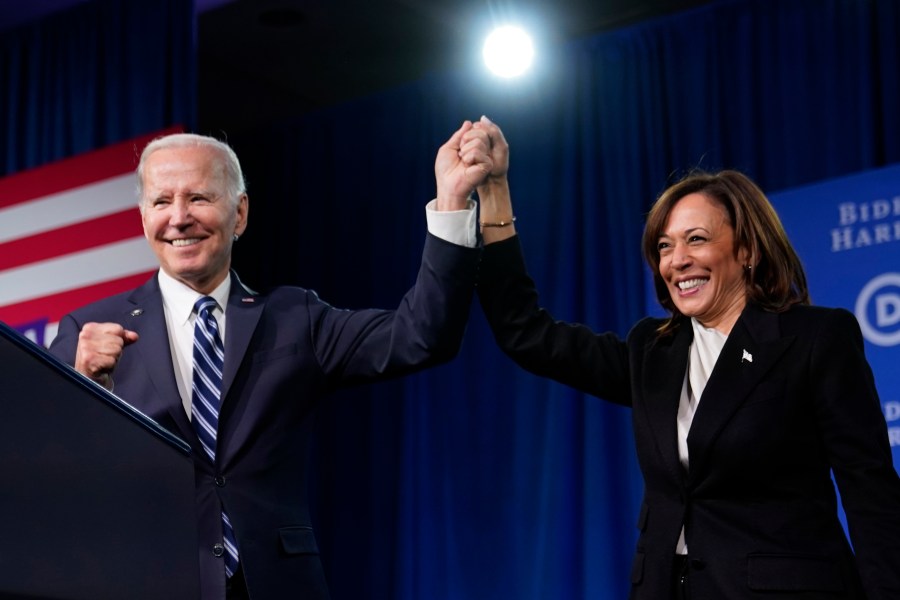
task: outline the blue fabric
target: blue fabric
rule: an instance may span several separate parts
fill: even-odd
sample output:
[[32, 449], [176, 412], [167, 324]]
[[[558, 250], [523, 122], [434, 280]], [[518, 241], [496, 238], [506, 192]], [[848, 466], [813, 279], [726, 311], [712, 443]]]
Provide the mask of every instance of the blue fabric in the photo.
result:
[[0, 127], [4, 138], [0, 150], [0, 177], [180, 123], [190, 128], [195, 120], [195, 19], [192, 0], [156, 0], [152, 2], [133, 2], [126, 0], [93, 0], [27, 25], [0, 34]]

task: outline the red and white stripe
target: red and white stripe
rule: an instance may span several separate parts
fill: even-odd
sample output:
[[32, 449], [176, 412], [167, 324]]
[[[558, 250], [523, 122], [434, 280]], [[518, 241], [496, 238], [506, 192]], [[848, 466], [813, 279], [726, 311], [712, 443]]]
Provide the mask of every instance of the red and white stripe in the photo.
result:
[[141, 151], [148, 142], [159, 135], [181, 130], [174, 128], [0, 179], [0, 320], [24, 333], [38, 343], [49, 344], [55, 334], [60, 318], [75, 308], [106, 296], [133, 288], [142, 283], [157, 269], [158, 263], [144, 239], [135, 191], [134, 170]]

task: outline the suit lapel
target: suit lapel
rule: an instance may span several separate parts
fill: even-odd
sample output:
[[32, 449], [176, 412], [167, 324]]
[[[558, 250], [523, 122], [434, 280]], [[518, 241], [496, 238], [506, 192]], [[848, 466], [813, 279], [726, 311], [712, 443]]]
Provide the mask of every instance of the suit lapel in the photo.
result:
[[221, 465], [227, 465], [237, 452], [256, 423], [256, 418], [242, 418], [249, 409], [250, 395], [237, 395], [230, 392], [241, 366], [245, 361], [250, 343], [264, 308], [265, 300], [243, 286], [232, 271], [232, 285], [228, 301], [226, 334], [225, 339], [225, 361], [223, 369], [222, 404], [219, 415], [217, 450], [217, 462]]
[[647, 375], [644, 380], [647, 419], [652, 439], [656, 442], [658, 451], [668, 469], [678, 481], [682, 478], [682, 470], [678, 455], [677, 432], [676, 424], [680, 397], [685, 378], [689, 348], [694, 335], [689, 323], [683, 320], [672, 337], [654, 341], [653, 345], [645, 355], [644, 371]]
[[703, 392], [688, 435], [688, 446], [690, 461], [690, 472], [695, 475], [702, 472], [711, 447], [722, 429], [761, 380], [778, 361], [794, 337], [781, 337], [777, 314], [748, 305], [730, 333]]
[[262, 313], [264, 305], [262, 298], [242, 285], [236, 274], [232, 271], [232, 284], [228, 302], [227, 323], [227, 329], [225, 339], [225, 361], [223, 369], [222, 398], [227, 401], [227, 395], [233, 383], [239, 367], [243, 361], [251, 339]]
[[[130, 304], [123, 318], [123, 325], [137, 332], [141, 339], [128, 349], [140, 353], [140, 359], [135, 362], [134, 369], [144, 368], [157, 394], [134, 399], [142, 403], [133, 405], [140, 411], [151, 414], [169, 414], [184, 439], [191, 440], [197, 438], [184, 408], [175, 378], [166, 322], [158, 280], [155, 275], [146, 283], [132, 292], [127, 299]], [[232, 271], [233, 281], [228, 301], [227, 328], [225, 343], [226, 358], [223, 371], [222, 397], [227, 404], [227, 395], [245, 355], [264, 306], [262, 299], [246, 288]], [[229, 407], [224, 406], [220, 417], [224, 418]]]
[[141, 339], [131, 347], [141, 355], [134, 368], [145, 368], [157, 394], [139, 400], [147, 405], [138, 407], [142, 411], [155, 414], [169, 414], [180, 430], [181, 435], [188, 439], [194, 433], [184, 409], [173, 371], [173, 364], [161, 294], [157, 277], [153, 276], [147, 283], [135, 290], [128, 299], [132, 306], [123, 322], [125, 326], [137, 332]]

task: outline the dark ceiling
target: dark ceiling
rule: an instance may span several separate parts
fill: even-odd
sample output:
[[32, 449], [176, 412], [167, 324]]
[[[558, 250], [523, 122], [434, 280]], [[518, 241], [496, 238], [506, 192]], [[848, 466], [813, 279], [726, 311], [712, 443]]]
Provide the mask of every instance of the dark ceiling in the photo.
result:
[[[707, 3], [713, 0], [194, 0], [198, 16], [198, 129], [207, 132], [218, 131], [235, 132], [265, 125], [414, 80], [430, 73], [469, 67], [476, 69], [481, 41], [489, 25], [516, 21], [535, 28], [538, 48], [563, 44], [571, 40]], [[88, 0], [0, 0], [0, 30], [11, 27]]]
[[426, 74], [475, 65], [487, 25], [515, 20], [535, 26], [542, 34], [539, 44], [556, 44], [710, 2], [704, 0], [235, 0], [201, 14], [199, 21], [199, 127], [206, 131], [239, 131], [337, 103], [420, 78]]

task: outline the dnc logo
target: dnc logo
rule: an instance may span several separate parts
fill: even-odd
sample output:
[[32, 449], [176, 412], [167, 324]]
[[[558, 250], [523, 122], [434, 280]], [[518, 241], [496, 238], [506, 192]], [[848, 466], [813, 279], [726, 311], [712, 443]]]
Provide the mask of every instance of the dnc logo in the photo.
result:
[[874, 278], [866, 284], [860, 292], [855, 305], [855, 314], [865, 338], [873, 344], [886, 347], [900, 344], [900, 273], [884, 273]]

